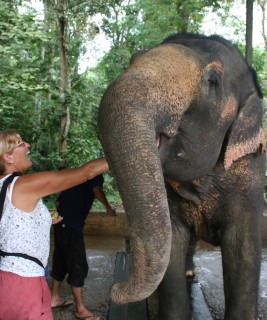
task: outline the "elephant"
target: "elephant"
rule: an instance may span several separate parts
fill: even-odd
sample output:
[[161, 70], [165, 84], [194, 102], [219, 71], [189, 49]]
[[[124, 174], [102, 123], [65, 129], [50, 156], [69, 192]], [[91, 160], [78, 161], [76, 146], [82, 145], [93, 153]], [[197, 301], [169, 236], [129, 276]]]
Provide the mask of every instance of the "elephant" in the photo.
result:
[[119, 191], [128, 221], [133, 263], [128, 281], [113, 284], [110, 290], [111, 301], [121, 304], [143, 300], [157, 290], [159, 299], [158, 320], [191, 320], [190, 301], [186, 289], [186, 279], [185, 275], [187, 250], [191, 235], [221, 248], [223, 271], [225, 306], [224, 320], [256, 320], [261, 259], [261, 227], [264, 205], [264, 177], [266, 158], [265, 140], [263, 126], [263, 95], [254, 69], [248, 65], [239, 50], [229, 41], [217, 35], [173, 34], [153, 47], [133, 55], [126, 70], [108, 86], [101, 99], [98, 116], [98, 128], [99, 138]]

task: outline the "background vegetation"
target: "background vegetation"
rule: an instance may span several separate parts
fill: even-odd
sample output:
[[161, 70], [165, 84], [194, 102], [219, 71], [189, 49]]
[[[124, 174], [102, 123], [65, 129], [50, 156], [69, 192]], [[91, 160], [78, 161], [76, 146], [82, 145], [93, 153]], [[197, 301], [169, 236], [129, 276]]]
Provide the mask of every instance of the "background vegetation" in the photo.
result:
[[[177, 32], [191, 32], [202, 33], [205, 28], [205, 18], [210, 11], [216, 14], [222, 26], [227, 25], [233, 36], [233, 40], [243, 53], [245, 46], [245, 15], [243, 21], [229, 13], [234, 1], [221, 1], [199, 0], [190, 1], [174, 0], [48, 0], [39, 1], [0, 0], [0, 129], [15, 128], [22, 134], [23, 139], [31, 144], [31, 154], [34, 164], [33, 170], [54, 170], [62, 166], [77, 166], [90, 159], [101, 156], [103, 152], [97, 137], [96, 119], [100, 100], [105, 89], [126, 67], [132, 54], [137, 50], [150, 47], [162, 41], [167, 35]], [[263, 89], [266, 96], [267, 70], [267, 38], [264, 27], [266, 0], [256, 0], [253, 5], [262, 13], [262, 35], [265, 45], [255, 47], [253, 54], [253, 66], [257, 72]], [[90, 68], [81, 64], [82, 58], [87, 55], [90, 62], [92, 57], [106, 42], [100, 41], [96, 44], [95, 39], [100, 39], [101, 34], [109, 41], [108, 50], [99, 60], [96, 66]], [[116, 207], [121, 204], [114, 180], [110, 174], [105, 174], [105, 190], [111, 203]], [[53, 197], [47, 199], [49, 206], [53, 206]]]

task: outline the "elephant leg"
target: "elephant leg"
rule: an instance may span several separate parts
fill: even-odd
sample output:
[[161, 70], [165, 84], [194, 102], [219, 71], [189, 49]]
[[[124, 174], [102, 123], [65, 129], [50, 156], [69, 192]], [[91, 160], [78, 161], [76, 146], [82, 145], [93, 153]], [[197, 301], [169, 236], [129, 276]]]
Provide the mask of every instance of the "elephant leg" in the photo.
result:
[[[257, 220], [255, 217], [256, 213], [255, 211], [247, 216], [244, 214], [240, 214], [236, 224], [230, 224], [221, 232], [221, 243], [223, 267], [224, 286], [225, 298], [225, 320], [257, 320], [257, 301], [261, 259], [261, 237], [260, 216]], [[242, 212], [247, 213], [247, 209]]]
[[186, 261], [187, 249], [190, 236], [189, 231], [180, 225], [173, 223], [172, 226], [172, 246], [170, 260], [166, 273], [159, 287], [159, 320], [187, 320], [191, 319], [190, 308], [190, 303], [189, 296], [187, 292], [186, 275], [185, 277]]

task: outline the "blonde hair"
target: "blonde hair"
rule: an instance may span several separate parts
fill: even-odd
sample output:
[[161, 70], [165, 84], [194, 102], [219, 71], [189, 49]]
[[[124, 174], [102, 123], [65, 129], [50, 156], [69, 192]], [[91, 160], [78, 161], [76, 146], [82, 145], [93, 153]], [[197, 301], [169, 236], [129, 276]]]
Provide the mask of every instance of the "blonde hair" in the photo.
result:
[[20, 135], [13, 129], [7, 129], [9, 130], [0, 131], [0, 174], [3, 174], [5, 171], [5, 163], [3, 159], [3, 155], [6, 153], [10, 153], [19, 142], [21, 139]]

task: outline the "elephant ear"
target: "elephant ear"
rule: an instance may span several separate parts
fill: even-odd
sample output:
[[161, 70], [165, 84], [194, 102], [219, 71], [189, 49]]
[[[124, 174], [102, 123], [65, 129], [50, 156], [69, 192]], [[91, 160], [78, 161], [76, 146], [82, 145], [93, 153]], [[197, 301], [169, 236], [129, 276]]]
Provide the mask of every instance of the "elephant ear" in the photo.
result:
[[266, 151], [265, 140], [264, 132], [262, 128], [263, 111], [262, 102], [257, 93], [255, 93], [247, 98], [244, 105], [241, 107], [236, 119], [233, 124], [231, 128], [229, 133], [228, 144], [227, 144], [224, 162], [224, 166], [227, 171], [233, 163], [233, 162], [247, 154], [255, 153], [258, 151], [262, 153]]

